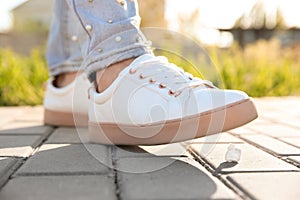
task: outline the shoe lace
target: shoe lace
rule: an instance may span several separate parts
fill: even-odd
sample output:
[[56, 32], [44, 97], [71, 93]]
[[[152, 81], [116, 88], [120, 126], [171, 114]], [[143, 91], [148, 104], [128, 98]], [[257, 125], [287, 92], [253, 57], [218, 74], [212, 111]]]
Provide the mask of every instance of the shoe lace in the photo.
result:
[[203, 86], [210, 88], [216, 88], [210, 81], [205, 80], [195, 77], [189, 73], [185, 72], [174, 64], [169, 62], [167, 58], [163, 56], [158, 56], [150, 59], [141, 63], [138, 66], [131, 68], [129, 72], [132, 74], [137, 73], [135, 72], [140, 71], [139, 79], [144, 79], [149, 78], [149, 82], [154, 84], [158, 84], [159, 88], [165, 88], [169, 89], [169, 94], [176, 97], [180, 95], [185, 89], [189, 89], [198, 87]]

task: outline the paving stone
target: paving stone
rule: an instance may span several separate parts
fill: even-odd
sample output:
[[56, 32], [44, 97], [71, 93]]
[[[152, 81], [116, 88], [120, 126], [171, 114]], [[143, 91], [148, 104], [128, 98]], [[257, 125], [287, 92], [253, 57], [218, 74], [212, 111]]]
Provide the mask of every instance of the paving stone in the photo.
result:
[[10, 135], [16, 134], [20, 134], [41, 135], [45, 134], [46, 135], [53, 131], [53, 127], [49, 126], [39, 125], [36, 124], [38, 123], [28, 123], [12, 122], [6, 126], [2, 127], [4, 129], [0, 129], [0, 135], [4, 135], [12, 134]]
[[115, 193], [115, 188], [113, 179], [106, 176], [49, 176], [27, 177], [17, 177], [9, 181], [5, 186], [0, 192], [0, 200], [10, 200], [14, 199], [31, 200], [39, 199], [46, 200], [60, 199], [69, 200], [87, 200], [85, 199], [94, 200], [104, 199], [107, 200], [113, 200], [117, 199]]
[[269, 112], [264, 110], [264, 112], [263, 116], [260, 117], [265, 118], [275, 123], [280, 124], [287, 126], [292, 127], [299, 129], [300, 129], [299, 119], [297, 116], [297, 118], [293, 116], [289, 116], [289, 114], [285, 113], [281, 113], [277, 111]]
[[297, 103], [293, 105], [292, 102], [290, 105], [288, 100], [284, 99], [274, 100], [276, 101], [269, 100], [269, 102], [259, 103], [256, 102], [256, 105], [259, 111], [260, 118], [263, 119], [270, 120], [277, 123], [286, 124], [292, 126], [294, 126], [300, 128], [299, 119], [296, 119], [299, 117], [299, 113], [295, 115], [295, 114], [291, 113], [291, 110], [295, 110], [293, 111], [299, 110], [300, 100], [298, 99]]
[[232, 143], [242, 143], [244, 142], [240, 139], [236, 137], [231, 135], [231, 134], [224, 132], [226, 133], [222, 133], [208, 136], [192, 140], [185, 142], [186, 144], [199, 143]]
[[299, 97], [281, 97], [279, 98], [274, 98], [270, 100], [263, 100], [259, 99], [256, 101], [262, 110], [264, 110], [266, 105], [267, 106], [272, 107], [276, 112], [281, 113], [287, 114], [287, 116], [298, 117], [300, 117], [300, 113], [298, 111], [300, 108], [300, 101]]
[[291, 127], [288, 127], [278, 123], [279, 124], [267, 125], [253, 126], [252, 125], [251, 130], [256, 131], [259, 133], [272, 136], [275, 137], [299, 137], [300, 139], [300, 129], [296, 129]]
[[[0, 199], [99, 199], [115, 199], [116, 190], [111, 170], [106, 167], [112, 165], [111, 156], [112, 150], [117, 165], [119, 186], [121, 199], [236, 199], [235, 194], [209, 173], [197, 162], [187, 157], [179, 157], [185, 149], [178, 143], [169, 145], [125, 147], [118, 148], [92, 144], [82, 145], [75, 130], [70, 128], [58, 128], [46, 142], [50, 144], [43, 145], [36, 154], [29, 158], [8, 183], [0, 193]], [[233, 182], [244, 191], [251, 194], [255, 199], [294, 199], [299, 196], [299, 168], [281, 160], [227, 133], [223, 133], [215, 145], [216, 135], [198, 139], [191, 147], [219, 172], [227, 173], [222, 176]], [[43, 108], [39, 107], [20, 107], [4, 112], [0, 111], [0, 154], [0, 186], [23, 159], [6, 156], [27, 156], [31, 154], [34, 146], [52, 131], [52, 127], [38, 126], [42, 124]], [[258, 100], [258, 105], [260, 117], [253, 122], [229, 132], [247, 138], [252, 138], [252, 142], [259, 143], [254, 139], [258, 137], [261, 144], [280, 153], [291, 153], [291, 149], [282, 148], [282, 144], [292, 146], [272, 138], [272, 143], [266, 142], [265, 138], [276, 137], [295, 146], [299, 146], [300, 130], [299, 101], [295, 101], [288, 98], [272, 98], [268, 99]], [[238, 164], [224, 162], [228, 143], [233, 143], [242, 150], [242, 158]], [[299, 156], [289, 156], [284, 158], [300, 163]], [[277, 148], [278, 141], [281, 148]], [[280, 196], [284, 193], [289, 195]]]
[[0, 136], [0, 156], [11, 156], [24, 157], [28, 157], [33, 151], [36, 146], [42, 141], [44, 137], [38, 136]]
[[88, 129], [86, 128], [75, 128], [59, 127], [61, 128], [57, 128], [48, 139], [46, 142], [47, 143], [60, 144], [60, 143], [64, 144], [71, 143], [87, 143], [88, 141]]
[[14, 172], [15, 168], [14, 166], [15, 166], [18, 161], [18, 159], [16, 158], [4, 157], [0, 157], [0, 188], [6, 182], [10, 175]]
[[12, 121], [13, 121], [13, 117], [0, 117], [0, 129], [1, 131], [1, 126], [2, 126]]
[[1, 126], [9, 122], [14, 120], [16, 116], [20, 115], [23, 111], [22, 108], [18, 107], [1, 107], [0, 118], [0, 128], [1, 130]]
[[[40, 174], [57, 173], [61, 174], [78, 173], [108, 173], [108, 168], [103, 164], [109, 164], [109, 158], [108, 151], [106, 146], [98, 145], [90, 145], [88, 148], [93, 151], [93, 155], [89, 153], [85, 146], [80, 144], [45, 144], [40, 148], [38, 152], [28, 159], [22, 167], [18, 170], [17, 175], [32, 174]], [[100, 158], [101, 162], [95, 158], [95, 157]]]
[[[213, 177], [200, 165], [191, 159], [187, 158], [183, 161], [166, 157], [150, 157], [146, 158], [123, 158], [118, 160], [117, 164], [119, 168], [132, 170], [134, 173], [118, 172], [118, 179], [120, 187], [120, 192], [121, 199], [128, 199], [132, 200], [137, 199], [234, 199], [235, 195], [217, 179]], [[157, 169], [158, 166], [162, 166], [168, 163], [164, 168]], [[147, 173], [138, 173], [138, 172], [149, 170]]]
[[236, 144], [235, 146], [241, 150], [241, 160], [237, 164], [225, 162], [225, 155], [227, 151], [229, 144], [216, 144], [211, 150], [208, 154], [203, 149], [204, 144], [195, 144], [191, 145], [192, 149], [199, 155], [204, 158], [219, 172], [237, 172], [258, 171], [262, 171], [285, 170], [297, 170], [298, 168], [275, 157], [257, 148], [245, 143], [246, 144]]
[[[44, 114], [44, 110], [43, 106], [36, 106], [32, 107], [21, 107], [23, 112], [21, 115], [17, 115], [15, 118], [16, 121], [31, 122], [43, 122]], [[24, 117], [25, 116], [27, 117]]]
[[[295, 109], [290, 109], [290, 107], [288, 108], [283, 108], [285, 107], [281, 108], [281, 110], [285, 110], [283, 111], [285, 112], [290, 116], [297, 118], [300, 118], [299, 108], [300, 110], [299, 105], [298, 106], [298, 110], [297, 108]], [[300, 103], [299, 99], [297, 103], [298, 104], [300, 104]], [[289, 106], [291, 106], [290, 104]]]
[[42, 126], [43, 124], [43, 122], [39, 121], [17, 121], [15, 120], [11, 122], [2, 126], [1, 128], [2, 130], [9, 129], [25, 128], [27, 127]]
[[299, 133], [300, 127], [299, 118], [288, 118], [290, 119], [285, 119], [281, 121], [277, 121], [277, 123], [280, 123], [285, 125], [288, 126], [298, 129], [298, 133]]
[[253, 142], [254, 143], [264, 147], [272, 151], [277, 154], [282, 155], [300, 155], [300, 149], [290, 145], [278, 140], [267, 136], [261, 135], [255, 135], [257, 136], [249, 135], [242, 136], [242, 137]]
[[266, 125], [275, 124], [271, 121], [266, 119], [260, 118], [260, 116], [257, 116], [259, 117], [249, 123], [248, 123], [245, 125], [241, 127], [248, 127], [262, 125]]
[[300, 148], [300, 136], [299, 138], [291, 137], [280, 137], [279, 139], [290, 144], [295, 146], [299, 148]]
[[172, 157], [183, 156], [187, 156], [189, 155], [185, 147], [184, 147], [179, 143], [173, 143], [171, 144], [160, 145], [148, 146], [139, 146], [139, 147], [152, 154], [158, 156], [167, 156]]
[[298, 200], [300, 195], [300, 189], [299, 191], [300, 181], [300, 173], [281, 172], [277, 173], [273, 172], [274, 173], [242, 173], [230, 175], [228, 179], [234, 182], [237, 186], [241, 188], [248, 193], [250, 193], [255, 199], [268, 200], [270, 199], [275, 200], [280, 200], [284, 199], [293, 200]]
[[244, 126], [240, 126], [242, 127], [239, 127], [229, 131], [228, 132], [235, 135], [254, 135], [258, 134], [258, 132], [250, 129]]

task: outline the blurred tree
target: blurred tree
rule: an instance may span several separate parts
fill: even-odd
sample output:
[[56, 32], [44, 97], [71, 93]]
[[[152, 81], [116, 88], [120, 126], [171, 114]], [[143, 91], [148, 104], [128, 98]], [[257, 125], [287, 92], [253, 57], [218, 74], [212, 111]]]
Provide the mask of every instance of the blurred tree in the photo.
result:
[[243, 47], [247, 43], [262, 38], [267, 39], [271, 38], [277, 29], [284, 29], [286, 28], [282, 14], [278, 6], [274, 5], [271, 9], [267, 9], [263, 1], [261, 0], [257, 0], [249, 12], [243, 14], [236, 22], [234, 28], [233, 28], [238, 41]]
[[39, 33], [46, 33], [48, 32], [52, 16], [52, 10], [53, 0], [42, 1], [38, 0], [31, 0], [25, 2], [21, 4], [17, 7], [12, 10], [12, 11], [14, 18], [14, 22], [13, 31], [16, 32]]
[[138, 0], [140, 11], [140, 15], [142, 19], [141, 24], [142, 27], [167, 27], [167, 23], [165, 19], [165, 14], [166, 0]]
[[236, 26], [246, 29], [252, 28], [255, 29], [261, 29], [265, 27], [266, 23], [266, 10], [264, 5], [262, 1], [257, 1], [253, 6], [249, 13], [246, 13], [242, 15], [238, 21], [237, 20]]

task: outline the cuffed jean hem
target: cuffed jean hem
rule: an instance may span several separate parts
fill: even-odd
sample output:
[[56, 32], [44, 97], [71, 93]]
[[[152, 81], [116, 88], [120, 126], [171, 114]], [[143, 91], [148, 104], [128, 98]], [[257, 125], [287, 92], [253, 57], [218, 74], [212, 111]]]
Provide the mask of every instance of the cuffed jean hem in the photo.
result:
[[95, 77], [94, 72], [99, 71], [97, 70], [103, 69], [115, 63], [131, 58], [137, 57], [144, 54], [152, 54], [151, 44], [150, 43], [139, 30], [135, 29], [130, 30], [116, 34], [110, 37], [99, 44], [89, 52], [89, 53], [85, 58], [82, 65], [86, 70], [86, 72], [90, 80], [93, 81]]
[[54, 66], [49, 67], [50, 75], [51, 76], [55, 76], [65, 73], [81, 71], [84, 70], [80, 68], [82, 62], [77, 62], [79, 63], [65, 64]]

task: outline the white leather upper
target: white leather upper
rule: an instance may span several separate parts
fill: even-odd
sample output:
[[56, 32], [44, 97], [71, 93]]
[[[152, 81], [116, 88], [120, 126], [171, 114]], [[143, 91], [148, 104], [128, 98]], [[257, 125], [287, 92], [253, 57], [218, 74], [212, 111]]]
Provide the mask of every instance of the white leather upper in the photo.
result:
[[47, 83], [47, 86], [44, 99], [44, 108], [49, 110], [62, 112], [88, 114], [88, 90], [91, 84], [84, 73], [82, 74], [78, 75], [76, 79], [71, 83], [65, 87], [61, 88], [56, 88], [58, 87], [53, 86], [53, 78], [50, 78]]
[[[89, 112], [89, 121], [94, 122], [128, 124], [147, 124], [186, 117], [197, 114], [240, 101], [249, 98], [244, 92], [232, 90], [221, 90], [213, 86], [208, 82], [197, 78], [193, 78], [188, 74], [184, 73], [173, 65], [163, 64], [159, 61], [156, 62], [155, 56], [146, 54], [138, 58], [129, 66], [122, 71], [110, 87], [101, 93], [97, 93], [93, 87], [89, 92], [90, 93]], [[150, 79], [155, 79], [156, 82], [151, 82]], [[167, 87], [160, 87], [161, 84]]]

